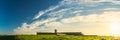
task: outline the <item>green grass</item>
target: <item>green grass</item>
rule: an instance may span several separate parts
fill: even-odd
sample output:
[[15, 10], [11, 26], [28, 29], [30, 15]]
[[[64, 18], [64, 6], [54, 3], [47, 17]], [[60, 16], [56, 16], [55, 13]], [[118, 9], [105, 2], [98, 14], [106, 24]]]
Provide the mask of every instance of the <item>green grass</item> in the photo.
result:
[[0, 40], [114, 40], [114, 37], [106, 36], [79, 36], [65, 35], [58, 35], [60, 36], [56, 35], [8, 35], [6, 36], [0, 36]]

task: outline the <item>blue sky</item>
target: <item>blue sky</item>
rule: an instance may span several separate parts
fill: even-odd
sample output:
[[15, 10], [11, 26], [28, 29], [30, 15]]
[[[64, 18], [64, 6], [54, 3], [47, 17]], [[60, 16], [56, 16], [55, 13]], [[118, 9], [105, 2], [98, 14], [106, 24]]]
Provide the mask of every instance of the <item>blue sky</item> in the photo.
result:
[[46, 0], [0, 0], [0, 34], [5, 34], [12, 33], [14, 29], [18, 27], [19, 26], [21, 26], [23, 22], [28, 22], [29, 23], [33, 21], [32, 19], [34, 16], [34, 15], [38, 14], [39, 11], [44, 10], [51, 6], [51, 5], [55, 5], [58, 4], [59, 1], [55, 0], [57, 1], [53, 0], [50, 1]]
[[9, 34], [7, 33], [14, 34], [35, 34], [37, 32], [53, 32], [54, 29], [56, 29], [60, 32], [82, 32], [87, 35], [120, 35], [120, 32], [117, 31], [120, 31], [119, 27], [120, 25], [119, 26], [120, 18], [119, 20], [120, 16], [120, 1], [118, 0], [49, 0], [51, 1], [45, 0], [19, 0], [21, 1], [15, 0], [10, 1], [12, 0], [8, 1], [1, 1], [0, 8], [0, 20], [1, 18], [0, 23], [0, 33], [3, 34]]

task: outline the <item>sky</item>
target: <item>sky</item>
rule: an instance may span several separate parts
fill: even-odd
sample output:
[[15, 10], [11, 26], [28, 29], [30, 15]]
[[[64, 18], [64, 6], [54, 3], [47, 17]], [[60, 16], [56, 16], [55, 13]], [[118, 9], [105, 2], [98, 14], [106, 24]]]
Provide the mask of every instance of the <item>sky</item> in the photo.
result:
[[13, 30], [16, 28], [21, 26], [23, 22], [32, 23], [30, 22], [35, 21], [33, 19], [35, 15], [36, 15], [40, 12], [38, 11], [44, 10], [48, 8], [52, 5], [54, 6], [55, 5], [59, 3], [59, 0], [58, 1], [56, 0], [57, 1], [53, 0], [50, 1], [46, 0], [0, 0], [0, 34], [9, 34], [15, 32]]
[[36, 34], [36, 32], [54, 32], [54, 29], [56, 29], [60, 32], [82, 32], [83, 34], [90, 35], [120, 35], [120, 28], [119, 30], [120, 26], [120, 0], [3, 0], [5, 1], [0, 1], [0, 34]]

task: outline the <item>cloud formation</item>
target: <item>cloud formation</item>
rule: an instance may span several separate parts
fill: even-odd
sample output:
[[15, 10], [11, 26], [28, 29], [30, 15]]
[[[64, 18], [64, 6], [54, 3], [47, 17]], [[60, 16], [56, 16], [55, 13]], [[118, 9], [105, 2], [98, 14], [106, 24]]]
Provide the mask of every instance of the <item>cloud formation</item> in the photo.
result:
[[[81, 27], [85, 27], [85, 25], [89, 26], [94, 26], [99, 25], [96, 23], [105, 23], [112, 22], [111, 19], [118, 18], [120, 18], [120, 12], [116, 12], [120, 10], [117, 9], [120, 9], [120, 8], [116, 7], [119, 6], [119, 1], [109, 0], [64, 0], [60, 2], [59, 3], [59, 4], [55, 6], [52, 6], [45, 10], [40, 11], [40, 12], [32, 19], [36, 21], [32, 21], [34, 22], [27, 24], [29, 23], [24, 23], [19, 27], [15, 29], [14, 28], [14, 33], [17, 34], [34, 34], [39, 31], [41, 31], [38, 29], [44, 29], [42, 30], [46, 29], [49, 29], [51, 26], [51, 28], [56, 27], [54, 28], [59, 27], [57, 28], [61, 27], [59, 26], [66, 27], [66, 25], [70, 24], [70, 27], [68, 28], [72, 28], [73, 23], [78, 23], [78, 25], [79, 27], [76, 28], [76, 27], [74, 28], [79, 29], [77, 28]], [[81, 25], [83, 22], [83, 24], [84, 25], [79, 26], [80, 23]], [[89, 23], [93, 23], [94, 24], [89, 24]], [[85, 22], [87, 24], [84, 24]], [[92, 27], [90, 28], [94, 29]], [[105, 5], [108, 4], [110, 5]], [[66, 29], [68, 29], [67, 27]], [[48, 31], [50, 30], [46, 30]], [[74, 31], [73, 29], [72, 31]], [[112, 11], [109, 11], [110, 10]], [[94, 25], [95, 24], [97, 25]]]
[[19, 27], [16, 29], [14, 29], [15, 34], [36, 34], [36, 30], [35, 32], [34, 29], [41, 25], [45, 23], [50, 22], [55, 20], [55, 17], [54, 19], [50, 18], [42, 21], [35, 21], [32, 23], [31, 24], [23, 23], [21, 27]]
[[62, 25], [62, 23], [58, 22], [52, 22], [44, 24], [49, 27], [49, 26], [58, 27]]
[[[113, 22], [111, 20], [115, 18], [119, 19], [120, 17], [120, 12], [103, 12], [105, 13], [97, 14], [92, 14], [85, 16], [76, 16], [68, 18], [62, 19], [61, 22], [64, 23], [72, 23], [77, 22], [90, 23], [108, 23]], [[118, 22], [120, 22], [119, 20]]]

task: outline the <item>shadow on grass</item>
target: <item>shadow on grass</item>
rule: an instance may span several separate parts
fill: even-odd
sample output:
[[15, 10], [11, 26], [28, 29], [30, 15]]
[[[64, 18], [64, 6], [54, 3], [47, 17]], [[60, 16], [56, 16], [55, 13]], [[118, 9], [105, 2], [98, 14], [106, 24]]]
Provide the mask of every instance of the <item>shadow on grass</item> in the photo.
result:
[[15, 38], [17, 37], [12, 35], [10, 36], [0, 36], [0, 40], [19, 40]]

